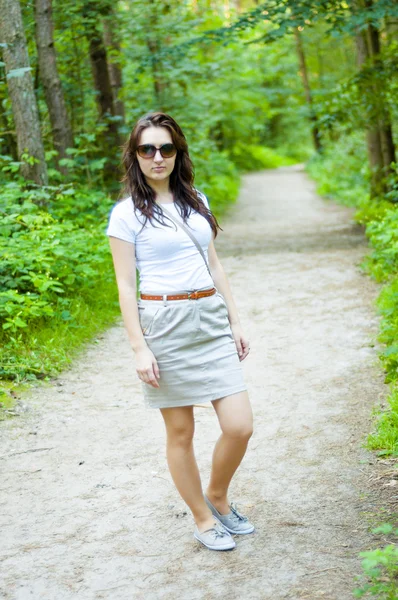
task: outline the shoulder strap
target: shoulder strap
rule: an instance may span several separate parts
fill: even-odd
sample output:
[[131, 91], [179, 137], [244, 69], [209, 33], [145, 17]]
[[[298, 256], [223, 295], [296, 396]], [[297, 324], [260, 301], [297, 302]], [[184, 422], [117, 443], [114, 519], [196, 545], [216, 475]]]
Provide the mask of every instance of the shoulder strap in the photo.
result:
[[202, 248], [201, 246], [193, 234], [189, 229], [183, 222], [176, 218], [167, 210], [163, 203], [162, 209], [171, 220], [178, 226], [185, 231], [186, 234], [188, 235], [195, 245], [200, 253], [205, 263], [211, 279], [212, 277], [208, 263]]

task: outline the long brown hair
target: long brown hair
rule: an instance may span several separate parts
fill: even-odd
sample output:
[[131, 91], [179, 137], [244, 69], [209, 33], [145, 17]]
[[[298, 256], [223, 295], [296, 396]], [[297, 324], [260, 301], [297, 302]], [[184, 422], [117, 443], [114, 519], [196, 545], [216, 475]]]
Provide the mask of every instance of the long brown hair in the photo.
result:
[[122, 163], [124, 167], [125, 173], [121, 181], [124, 185], [124, 194], [130, 194], [135, 207], [145, 216], [144, 226], [148, 218], [152, 223], [152, 219], [166, 226], [164, 219], [168, 217], [164, 214], [160, 205], [155, 202], [156, 194], [152, 188], [147, 182], [140, 168], [137, 158], [136, 151], [139, 144], [142, 131], [149, 127], [163, 127], [169, 131], [173, 142], [177, 150], [175, 165], [170, 177], [170, 188], [177, 206], [185, 222], [193, 209], [207, 219], [216, 238], [220, 226], [215, 217], [208, 209], [193, 186], [194, 178], [194, 169], [189, 155], [187, 142], [182, 130], [173, 118], [167, 114], [160, 112], [154, 112], [141, 117], [136, 124], [123, 148]]

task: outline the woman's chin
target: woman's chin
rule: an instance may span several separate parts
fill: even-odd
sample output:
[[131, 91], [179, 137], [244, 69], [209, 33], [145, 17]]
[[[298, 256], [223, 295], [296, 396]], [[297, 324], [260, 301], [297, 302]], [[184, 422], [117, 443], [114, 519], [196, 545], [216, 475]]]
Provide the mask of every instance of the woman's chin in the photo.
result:
[[170, 174], [166, 171], [160, 171], [158, 172], [151, 172], [151, 174], [147, 176], [147, 179], [150, 180], [156, 181], [160, 181], [168, 179]]

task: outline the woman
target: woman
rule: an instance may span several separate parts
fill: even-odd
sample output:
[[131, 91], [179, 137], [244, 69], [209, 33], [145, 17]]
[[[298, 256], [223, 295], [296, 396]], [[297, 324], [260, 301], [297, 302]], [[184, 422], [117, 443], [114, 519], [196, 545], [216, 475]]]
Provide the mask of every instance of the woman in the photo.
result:
[[[249, 354], [249, 344], [243, 333], [227, 279], [216, 253], [213, 241], [219, 227], [209, 208], [206, 197], [193, 187], [193, 170], [185, 137], [180, 127], [169, 115], [159, 112], [146, 115], [138, 121], [125, 145], [123, 156], [125, 190], [129, 196], [113, 207], [108, 227], [123, 319], [136, 360], [136, 371], [141, 380], [147, 406], [160, 409], [167, 431], [167, 460], [171, 475], [178, 491], [190, 509], [195, 522], [194, 537], [211, 550], [225, 550], [235, 548], [235, 542], [231, 534], [249, 534], [255, 529], [227, 498], [229, 484], [245, 453], [252, 430], [252, 413], [240, 363]], [[193, 404], [212, 402], [222, 430], [214, 450], [210, 482], [204, 496], [193, 448], [194, 420]], [[136, 265], [140, 276], [140, 300], [136, 300]]]

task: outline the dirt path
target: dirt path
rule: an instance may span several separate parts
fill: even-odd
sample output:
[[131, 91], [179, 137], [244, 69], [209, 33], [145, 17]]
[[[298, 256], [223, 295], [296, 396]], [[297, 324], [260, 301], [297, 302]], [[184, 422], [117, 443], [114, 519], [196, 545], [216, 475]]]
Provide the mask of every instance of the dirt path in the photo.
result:
[[[251, 340], [252, 354], [243, 364], [255, 413], [256, 430], [243, 463], [234, 480], [230, 495], [258, 526], [255, 535], [239, 537], [237, 550], [227, 553], [209, 552], [193, 540], [193, 524], [170, 480], [164, 454], [165, 435], [160, 413], [144, 409], [129, 347], [122, 327], [115, 327], [89, 348], [83, 359], [51, 386], [32, 393], [27, 413], [1, 424], [0, 584], [1, 597], [8, 600], [131, 600], [296, 599], [351, 600], [355, 574], [360, 572], [358, 555], [370, 542], [365, 515], [373, 511], [372, 496], [367, 489], [370, 455], [361, 448], [370, 424], [370, 410], [385, 389], [374, 349], [369, 346], [378, 330], [372, 305], [377, 289], [356, 267], [367, 247], [361, 230], [352, 223], [350, 210], [321, 201], [299, 167], [246, 176], [237, 208], [226, 222], [217, 247], [232, 284], [242, 320]], [[197, 409], [196, 453], [205, 484], [209, 473], [211, 451], [220, 431], [211, 407]]]

